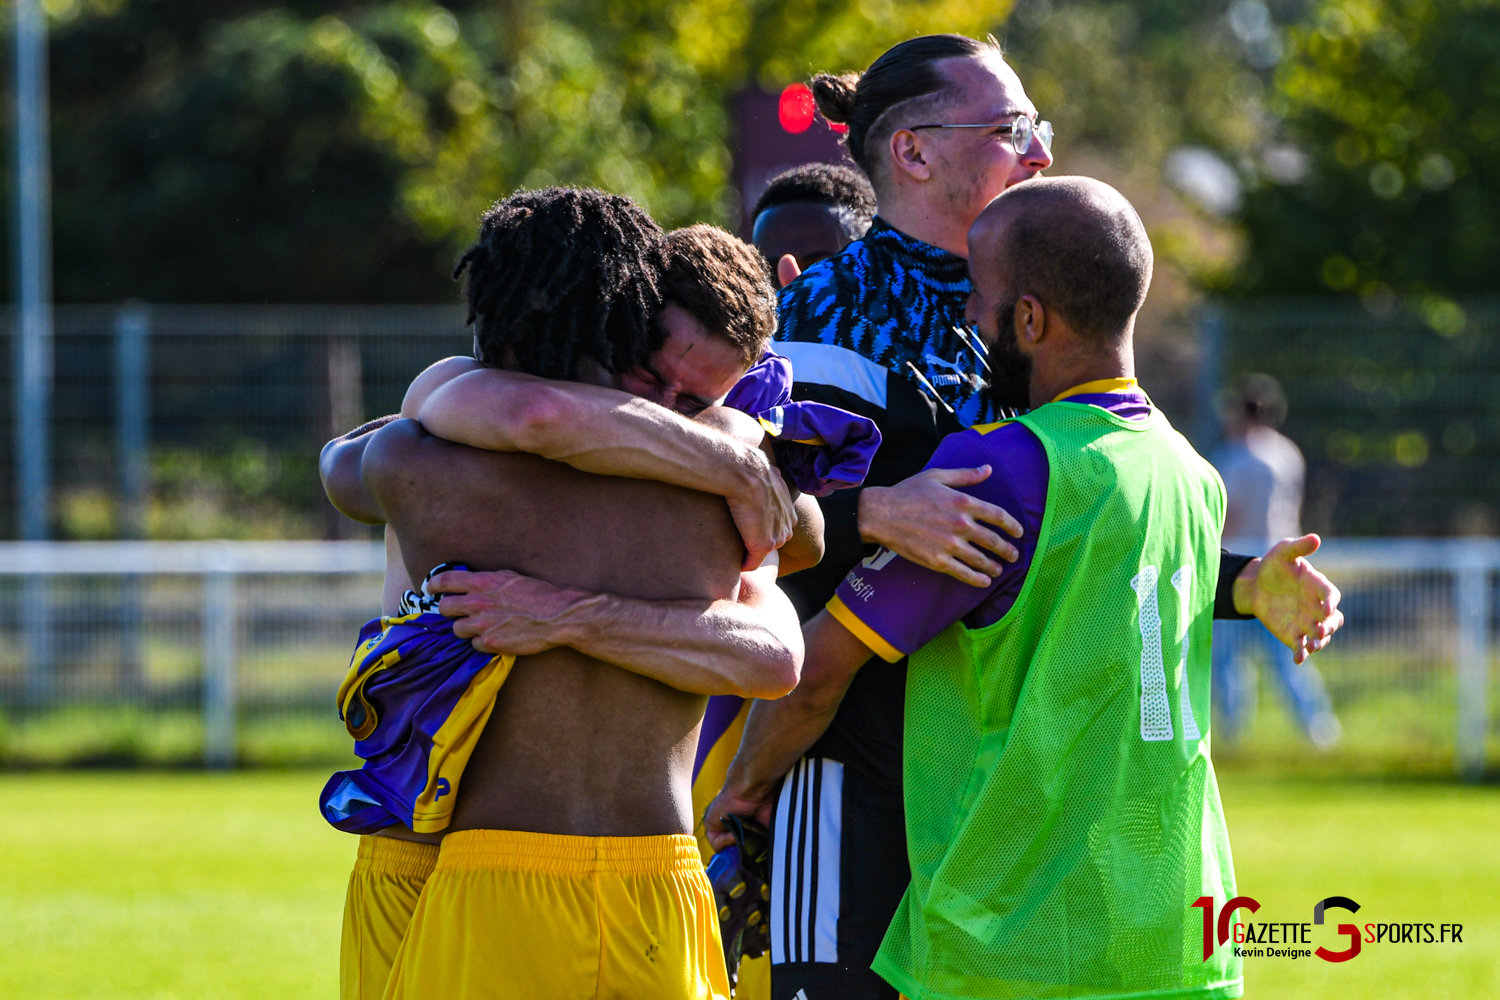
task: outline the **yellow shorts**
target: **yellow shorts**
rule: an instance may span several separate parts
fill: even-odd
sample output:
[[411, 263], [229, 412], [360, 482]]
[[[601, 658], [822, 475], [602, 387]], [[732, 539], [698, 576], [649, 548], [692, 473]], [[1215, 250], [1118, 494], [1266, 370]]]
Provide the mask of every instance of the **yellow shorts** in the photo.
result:
[[404, 841], [388, 837], [362, 836], [359, 841], [356, 862], [348, 884], [340, 957], [340, 1000], [379, 1000], [384, 994], [390, 970], [417, 903], [418, 898], [438, 859], [439, 845]]
[[424, 888], [391, 972], [386, 1000], [428, 1000], [435, 997], [494, 1000], [711, 1000], [729, 996], [714, 900], [693, 837], [684, 835], [626, 838], [593, 838], [492, 830], [468, 830], [446, 836], [434, 872]]

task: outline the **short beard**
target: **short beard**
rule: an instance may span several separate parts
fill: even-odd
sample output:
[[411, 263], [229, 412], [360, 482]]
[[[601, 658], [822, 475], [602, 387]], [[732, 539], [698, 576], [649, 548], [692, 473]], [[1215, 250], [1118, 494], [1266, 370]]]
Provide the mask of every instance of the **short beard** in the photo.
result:
[[991, 346], [989, 357], [991, 373], [991, 400], [997, 410], [1025, 410], [1030, 408], [1030, 382], [1032, 367], [1032, 359], [1020, 351], [1016, 337], [1014, 323], [1018, 299], [1011, 299], [1001, 304], [996, 311], [996, 320], [999, 334], [997, 343]]

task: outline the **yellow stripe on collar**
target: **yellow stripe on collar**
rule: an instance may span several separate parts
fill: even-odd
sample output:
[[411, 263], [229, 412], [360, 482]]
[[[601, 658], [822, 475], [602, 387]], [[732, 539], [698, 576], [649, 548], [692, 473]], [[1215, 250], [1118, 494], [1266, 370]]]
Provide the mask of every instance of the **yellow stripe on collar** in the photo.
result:
[[1075, 395], [1118, 392], [1140, 392], [1139, 384], [1136, 378], [1106, 378], [1092, 381], [1070, 388], [1054, 398], [1053, 403]]

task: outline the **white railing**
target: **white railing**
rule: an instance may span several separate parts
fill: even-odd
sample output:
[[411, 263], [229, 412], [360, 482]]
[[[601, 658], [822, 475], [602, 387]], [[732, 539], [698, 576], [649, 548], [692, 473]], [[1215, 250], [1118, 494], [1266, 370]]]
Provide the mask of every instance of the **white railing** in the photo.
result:
[[[54, 634], [71, 628], [56, 600], [51, 581], [61, 577], [117, 577], [128, 581], [160, 576], [197, 577], [201, 579], [201, 706], [204, 734], [203, 762], [209, 767], [232, 767], [236, 758], [240, 647], [239, 580], [247, 576], [342, 576], [383, 574], [385, 563], [384, 546], [367, 542], [268, 541], [144, 542], [0, 542], [0, 576], [23, 579], [19, 618], [23, 637], [25, 690], [32, 702], [48, 696], [55, 664]], [[379, 586], [372, 588], [368, 605], [355, 618], [378, 615]]]
[[[1440, 539], [1329, 539], [1311, 560], [1340, 586], [1357, 584], [1358, 579], [1374, 574], [1435, 573], [1449, 576], [1451, 589], [1451, 629], [1457, 698], [1455, 744], [1457, 767], [1466, 777], [1475, 778], [1484, 772], [1490, 727], [1490, 662], [1494, 629], [1492, 576], [1500, 569], [1500, 538], [1454, 538]], [[1349, 644], [1360, 642], [1360, 621], [1349, 621], [1350, 633], [1334, 641]], [[1253, 547], [1242, 547], [1234, 551], [1254, 552]]]
[[[246, 710], [331, 713], [330, 694], [344, 671], [358, 625], [378, 613], [383, 546], [367, 542], [211, 542], [0, 543], [0, 706], [25, 712], [80, 703], [106, 706], [131, 700], [202, 715], [204, 761], [211, 766], [232, 765]], [[1470, 777], [1483, 772], [1492, 725], [1490, 672], [1495, 574], [1500, 572], [1500, 541], [1488, 539], [1352, 539], [1329, 541], [1313, 560], [1344, 589], [1347, 625], [1328, 652], [1317, 656], [1350, 739], [1360, 739], [1360, 726], [1382, 738], [1417, 741], [1427, 752], [1453, 753], [1457, 768]], [[1229, 543], [1240, 552], [1256, 548]]]

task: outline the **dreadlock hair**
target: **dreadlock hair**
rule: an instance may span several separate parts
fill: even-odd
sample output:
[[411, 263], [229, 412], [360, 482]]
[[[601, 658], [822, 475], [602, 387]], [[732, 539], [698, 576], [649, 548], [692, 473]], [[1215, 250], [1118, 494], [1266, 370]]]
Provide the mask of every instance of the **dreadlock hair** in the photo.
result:
[[811, 163], [792, 168], [774, 176], [756, 202], [751, 215], [752, 226], [762, 211], [789, 203], [811, 203], [827, 205], [833, 208], [849, 239], [859, 239], [867, 231], [877, 210], [877, 198], [869, 181], [861, 172], [843, 164]]
[[662, 304], [661, 279], [665, 264], [664, 233], [646, 211], [628, 198], [589, 189], [555, 188], [518, 192], [495, 204], [482, 215], [478, 238], [460, 258], [454, 272], [455, 280], [466, 275], [467, 320], [475, 329], [477, 359], [485, 365], [510, 367], [542, 378], [572, 380], [579, 378], [580, 362], [588, 357], [613, 374], [645, 364], [666, 338], [656, 319]]
[[723, 229], [702, 223], [673, 231], [666, 236], [667, 267], [662, 287], [663, 300], [682, 306], [712, 332], [734, 344], [746, 366], [759, 362], [777, 326], [777, 300], [764, 259], [755, 249]]

